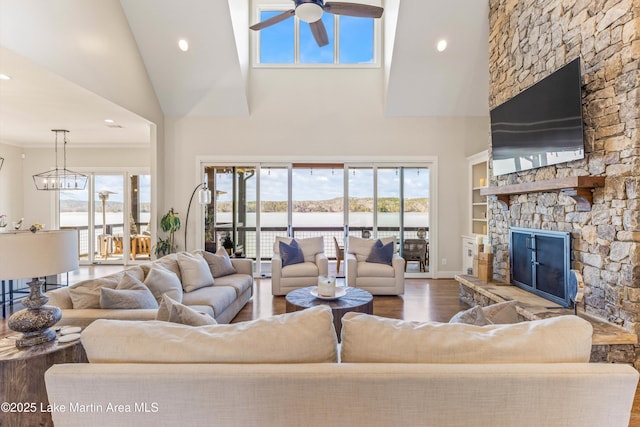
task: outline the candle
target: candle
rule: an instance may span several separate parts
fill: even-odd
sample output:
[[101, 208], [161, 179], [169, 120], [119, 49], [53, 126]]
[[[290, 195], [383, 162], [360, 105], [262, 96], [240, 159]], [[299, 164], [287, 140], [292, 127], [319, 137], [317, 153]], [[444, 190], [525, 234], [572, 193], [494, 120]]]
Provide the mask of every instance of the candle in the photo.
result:
[[486, 182], [485, 178], [481, 177], [479, 180], [480, 186], [483, 187], [485, 186]]

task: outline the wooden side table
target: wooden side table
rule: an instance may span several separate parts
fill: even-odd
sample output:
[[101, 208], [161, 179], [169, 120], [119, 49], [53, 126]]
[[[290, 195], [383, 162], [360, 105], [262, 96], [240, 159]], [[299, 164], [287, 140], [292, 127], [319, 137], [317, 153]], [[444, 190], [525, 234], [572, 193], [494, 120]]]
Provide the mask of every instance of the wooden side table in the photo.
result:
[[342, 317], [348, 312], [359, 312], [369, 314], [373, 314], [373, 298], [372, 294], [365, 290], [353, 287], [347, 287], [345, 296], [332, 300], [326, 300], [314, 297], [310, 291], [318, 288], [314, 286], [293, 290], [286, 295], [286, 311], [287, 313], [301, 310], [323, 304], [331, 307], [334, 318], [334, 325], [339, 342], [341, 338]]
[[18, 335], [0, 339], [0, 404], [7, 402], [0, 411], [1, 427], [44, 426], [53, 426], [50, 413], [46, 412], [48, 401], [44, 378], [45, 371], [54, 364], [69, 363], [87, 363], [88, 359], [80, 340], [67, 343], [59, 343], [54, 341], [38, 345], [25, 349], [19, 349], [14, 345]]

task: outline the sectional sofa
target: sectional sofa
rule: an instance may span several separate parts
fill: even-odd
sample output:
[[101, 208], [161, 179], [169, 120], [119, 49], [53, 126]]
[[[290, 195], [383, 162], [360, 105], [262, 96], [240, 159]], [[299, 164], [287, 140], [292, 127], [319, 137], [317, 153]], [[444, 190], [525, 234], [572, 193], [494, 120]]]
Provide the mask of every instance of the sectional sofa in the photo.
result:
[[[45, 293], [49, 298], [48, 304], [62, 308], [62, 319], [57, 326], [70, 325], [85, 327], [97, 319], [144, 320], [155, 320], [162, 295], [166, 293], [178, 302], [212, 317], [219, 323], [229, 323], [250, 299], [253, 292], [253, 269], [252, 260], [240, 258], [229, 258], [223, 250], [215, 254], [197, 250], [195, 253], [182, 252], [168, 255], [151, 262], [135, 266], [110, 275], [80, 282], [67, 287], [56, 289]], [[144, 292], [140, 285], [149, 289], [157, 305], [148, 299], [141, 302], [133, 301], [120, 296], [133, 295]]]
[[143, 426], [363, 426], [534, 426], [627, 427], [639, 373], [628, 365], [588, 363], [591, 346], [592, 325], [574, 315], [515, 324], [478, 326], [463, 324], [418, 323], [395, 320], [359, 313], [348, 313], [343, 319], [342, 344], [338, 347], [331, 310], [324, 305], [306, 310], [243, 323], [192, 327], [158, 321], [142, 322], [99, 319], [83, 331], [81, 339], [91, 363], [55, 365], [46, 372], [45, 379], [50, 404], [62, 409], [51, 414], [56, 427], [132, 425]]

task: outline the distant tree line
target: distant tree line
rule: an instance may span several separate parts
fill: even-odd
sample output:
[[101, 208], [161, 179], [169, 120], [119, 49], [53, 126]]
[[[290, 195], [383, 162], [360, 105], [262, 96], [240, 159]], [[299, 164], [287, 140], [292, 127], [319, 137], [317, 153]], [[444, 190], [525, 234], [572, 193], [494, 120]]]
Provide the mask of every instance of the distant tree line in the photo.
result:
[[[312, 212], [324, 212], [328, 213], [343, 212], [344, 203], [342, 198], [334, 198], [334, 199], [315, 201], [293, 201], [293, 212], [299, 213]], [[349, 212], [373, 212], [373, 198], [349, 198]], [[429, 208], [429, 198], [414, 198], [405, 200], [405, 212], [428, 212]], [[378, 210], [381, 212], [400, 212], [400, 200], [397, 198], [378, 198]], [[262, 212], [269, 213], [287, 212], [287, 201], [261, 201]], [[232, 201], [226, 201], [224, 202], [217, 202], [217, 208], [219, 212], [232, 212]], [[247, 202], [247, 212], [256, 213], [256, 202]]]

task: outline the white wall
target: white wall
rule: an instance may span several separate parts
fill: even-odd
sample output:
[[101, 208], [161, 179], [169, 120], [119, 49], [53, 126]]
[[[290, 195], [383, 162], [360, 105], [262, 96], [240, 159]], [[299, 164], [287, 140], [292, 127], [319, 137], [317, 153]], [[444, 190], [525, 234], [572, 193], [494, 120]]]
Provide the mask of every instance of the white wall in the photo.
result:
[[23, 215], [23, 205], [24, 195], [22, 183], [23, 169], [23, 158], [22, 160], [23, 149], [12, 145], [8, 145], [0, 143], [0, 157], [5, 158], [4, 163], [0, 172], [0, 215], [7, 215], [7, 219], [10, 228], [12, 222], [20, 219]]
[[[24, 209], [22, 215], [25, 219], [25, 224], [41, 223], [46, 225], [46, 228], [51, 228], [55, 221], [54, 202], [57, 192], [53, 191], [40, 191], [36, 189], [32, 179], [32, 175], [55, 168], [55, 156], [53, 148], [25, 148], [24, 166], [20, 177], [20, 188], [24, 196]], [[125, 168], [150, 168], [150, 153], [148, 148], [113, 149], [101, 148], [77, 148], [67, 147], [67, 168], [79, 172], [115, 170], [121, 170]]]
[[[439, 268], [445, 277], [461, 270], [461, 238], [467, 219], [467, 195], [466, 158], [468, 150], [479, 151], [487, 148], [489, 125], [487, 117], [449, 118], [385, 118], [382, 111], [384, 86], [382, 70], [310, 70], [258, 69], [251, 72], [251, 116], [247, 118], [165, 118], [166, 153], [165, 174], [165, 210], [172, 206], [180, 212], [185, 212], [190, 194], [198, 183], [197, 158], [258, 158], [268, 161], [296, 158], [300, 161], [342, 161], [370, 159], [415, 161], [436, 155], [438, 164], [438, 240], [438, 259], [447, 258], [448, 264]], [[191, 243], [195, 235], [195, 219], [190, 220]]]

